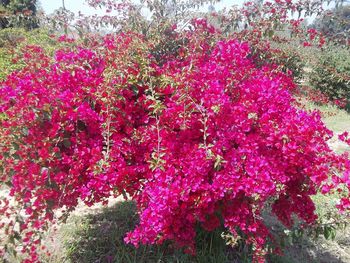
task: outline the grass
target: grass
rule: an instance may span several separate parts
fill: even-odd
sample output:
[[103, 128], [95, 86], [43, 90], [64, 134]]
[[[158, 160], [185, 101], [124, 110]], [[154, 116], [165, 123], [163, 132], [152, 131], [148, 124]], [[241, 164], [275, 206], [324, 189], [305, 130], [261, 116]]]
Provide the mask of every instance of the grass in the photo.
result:
[[305, 105], [307, 110], [318, 110], [322, 113], [322, 118], [327, 127], [336, 133], [341, 133], [347, 130], [350, 130], [350, 115], [348, 112], [333, 105], [328, 104], [324, 105], [317, 105], [314, 103], [310, 102], [306, 102]]
[[[197, 244], [197, 253], [195, 257], [187, 255], [174, 247], [169, 243], [159, 246], [141, 246], [137, 248], [125, 244], [123, 240], [125, 233], [133, 229], [138, 219], [136, 215], [135, 204], [130, 201], [120, 202], [109, 208], [102, 208], [95, 213], [84, 215], [73, 215], [68, 219], [67, 223], [62, 225], [57, 232], [51, 232], [53, 239], [46, 242], [53, 255], [41, 257], [43, 262], [54, 263], [62, 262], [69, 263], [91, 263], [113, 263], [151, 263], [155, 262], [184, 263], [240, 263], [251, 262], [245, 247], [238, 251], [226, 246], [220, 234], [223, 230], [218, 230], [212, 233], [207, 233], [198, 229]], [[302, 237], [290, 246], [285, 248], [285, 256], [270, 255], [267, 262], [274, 263], [291, 263], [344, 262], [338, 260], [335, 253], [330, 253], [332, 249], [338, 251], [337, 246], [342, 243], [349, 247], [349, 231], [338, 234], [336, 241], [327, 241], [322, 238], [316, 241], [308, 237]], [[265, 218], [266, 222], [277, 234], [285, 228], [272, 216], [266, 213]], [[322, 210], [321, 204], [329, 201], [321, 196], [316, 202]], [[323, 249], [324, 245], [331, 249]]]
[[301, 101], [304, 106], [306, 110], [317, 110], [321, 113], [322, 119], [325, 124], [329, 129], [333, 131], [334, 135], [332, 139], [327, 142], [333, 150], [338, 153], [342, 153], [346, 151], [350, 151], [350, 146], [345, 143], [339, 140], [337, 136], [345, 131], [350, 131], [350, 115], [348, 112], [333, 105], [328, 104], [324, 105], [317, 105], [309, 101]]
[[[112, 207], [102, 209], [97, 213], [84, 216], [75, 215], [71, 216], [66, 224], [62, 225], [57, 233], [51, 233], [56, 237], [51, 240], [49, 238], [47, 243], [49, 250], [54, 252], [51, 256], [43, 255], [42, 260], [46, 262], [104, 262], [127, 263], [131, 262], [140, 263], [167, 262], [172, 263], [179, 262], [208, 263], [231, 262], [239, 262], [237, 253], [225, 245], [224, 241], [220, 235], [220, 230], [212, 233], [208, 233], [199, 230], [197, 238], [197, 248], [198, 254], [194, 257], [186, 254], [175, 248], [169, 243], [159, 246], [142, 246], [135, 248], [130, 245], [126, 245], [123, 240], [125, 233], [133, 229], [137, 221], [135, 204], [130, 201], [124, 201], [116, 204]], [[57, 243], [57, 239], [61, 240], [61, 243]]]

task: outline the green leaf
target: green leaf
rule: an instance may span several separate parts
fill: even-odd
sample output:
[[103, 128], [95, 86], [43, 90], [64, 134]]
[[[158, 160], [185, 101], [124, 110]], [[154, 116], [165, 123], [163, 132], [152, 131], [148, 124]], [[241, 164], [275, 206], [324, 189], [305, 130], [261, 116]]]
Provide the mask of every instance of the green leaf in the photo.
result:
[[20, 156], [17, 154], [13, 154], [12, 157], [17, 160], [20, 160]]
[[63, 145], [67, 148], [69, 148], [71, 145], [71, 143], [69, 139], [67, 138], [66, 137], [63, 141]]
[[334, 240], [336, 236], [336, 229], [335, 228], [331, 228], [331, 230], [330, 234], [331, 240]]
[[269, 30], [268, 33], [268, 35], [270, 38], [273, 37], [274, 33], [274, 30]]
[[330, 227], [326, 226], [324, 228], [324, 236], [327, 241], [331, 236], [331, 231]]

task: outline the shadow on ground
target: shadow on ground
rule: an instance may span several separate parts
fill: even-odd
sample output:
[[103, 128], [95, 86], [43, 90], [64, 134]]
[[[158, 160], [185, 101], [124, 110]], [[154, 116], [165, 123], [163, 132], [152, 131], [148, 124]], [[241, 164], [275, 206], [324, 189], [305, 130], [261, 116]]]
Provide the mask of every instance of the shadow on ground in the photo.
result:
[[[327, 240], [321, 235], [316, 239], [305, 235], [298, 238], [294, 239], [292, 243], [284, 248], [284, 256], [275, 256], [271, 255], [268, 262], [273, 263], [350, 263], [350, 231], [349, 227], [346, 229], [338, 229], [336, 232], [336, 238], [333, 240]], [[277, 233], [284, 232], [285, 228], [277, 219], [269, 214], [264, 214], [265, 223]]]
[[220, 236], [220, 232], [209, 234], [201, 231], [198, 236], [198, 252], [196, 257], [192, 257], [173, 247], [170, 243], [159, 246], [142, 246], [137, 249], [130, 245], [126, 245], [123, 240], [126, 233], [133, 229], [138, 219], [135, 206], [133, 202], [128, 201], [124, 202], [119, 202], [112, 207], [103, 209], [98, 213], [90, 214], [82, 216], [72, 216], [67, 223], [60, 228], [60, 238], [64, 240], [63, 246], [65, 251], [64, 262], [105, 263], [131, 263], [182, 262], [201, 262], [209, 263], [232, 262], [242, 262], [237, 259], [237, 255], [225, 246], [224, 240]]
[[[119, 202], [112, 207], [102, 209], [92, 214], [81, 216], [74, 215], [68, 220], [67, 224], [61, 226], [59, 233], [62, 244], [63, 254], [57, 262], [112, 263], [127, 263], [131, 262], [136, 263], [176, 262], [183, 263], [230, 263], [249, 262], [248, 258], [242, 258], [242, 249], [240, 253], [226, 246], [220, 235], [221, 231], [209, 234], [202, 231], [198, 233], [197, 248], [197, 257], [192, 257], [187, 255], [176, 249], [170, 244], [165, 244], [161, 246], [142, 246], [137, 249], [130, 245], [126, 245], [123, 240], [126, 233], [133, 229], [138, 220], [134, 203], [127, 201], [125, 202]], [[287, 249], [284, 257], [270, 256], [267, 262], [274, 263], [292, 263], [301, 262], [309, 263], [313, 262], [322, 263], [333, 263], [348, 262], [337, 256], [338, 249], [332, 250], [322, 248], [322, 244], [318, 244], [307, 240], [303, 240], [299, 243]], [[52, 258], [49, 262], [56, 262]]]

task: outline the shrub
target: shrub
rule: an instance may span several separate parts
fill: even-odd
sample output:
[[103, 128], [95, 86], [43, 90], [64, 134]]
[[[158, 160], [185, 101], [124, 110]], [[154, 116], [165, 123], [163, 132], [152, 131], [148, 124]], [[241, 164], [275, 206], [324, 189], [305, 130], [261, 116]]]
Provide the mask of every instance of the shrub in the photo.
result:
[[[203, 20], [194, 20], [194, 29], [173, 35], [180, 39], [187, 39], [175, 55], [166, 60], [153, 57], [155, 43], [131, 32], [106, 36], [102, 41], [97, 40], [86, 46], [74, 46], [58, 50], [52, 58], [38, 46], [29, 46], [23, 56], [25, 67], [9, 76], [0, 86], [1, 135], [1, 182], [10, 185], [10, 194], [17, 202], [2, 199], [0, 211], [9, 218], [3, 222], [8, 239], [16, 245], [18, 241], [24, 245], [22, 250], [33, 261], [37, 260], [36, 248], [40, 240], [40, 233], [55, 216], [55, 210], [63, 208], [64, 216], [75, 207], [80, 199], [89, 205], [99, 202], [105, 202], [110, 195], [127, 194], [137, 202], [140, 223], [124, 240], [135, 245], [150, 243], [160, 244], [169, 239], [189, 253], [195, 254], [195, 230], [198, 225], [209, 232], [223, 225], [233, 240], [243, 239], [254, 253], [254, 261], [264, 262], [268, 243], [274, 241], [261, 217], [262, 208], [271, 204], [274, 213], [287, 227], [293, 224], [292, 214], [296, 214], [306, 225], [316, 221], [315, 207], [310, 197], [321, 188], [324, 194], [349, 184], [348, 176], [350, 163], [346, 156], [339, 156], [332, 152], [326, 142], [333, 134], [323, 124], [318, 113], [308, 113], [297, 108], [291, 93], [295, 88], [292, 79], [268, 63], [257, 68], [252, 60], [249, 44], [233, 39], [220, 40], [218, 33]], [[338, 207], [344, 211], [350, 206], [346, 190]]]
[[1, 68], [0, 75], [0, 80], [4, 79], [5, 77], [13, 71], [20, 68], [20, 66], [13, 63], [14, 53], [13, 55], [13, 50], [20, 42], [24, 40], [24, 35], [27, 33], [22, 29], [2, 29], [4, 30], [0, 30], [0, 70]]
[[316, 63], [314, 64], [313, 69], [310, 75], [310, 82], [315, 88], [319, 90], [323, 93], [329, 96], [330, 100], [339, 100], [346, 99], [348, 104], [347, 107], [349, 110], [350, 102], [350, 54], [348, 49], [342, 49], [338, 47], [335, 47], [330, 50], [321, 53]]
[[19, 28], [8, 28], [0, 30], [0, 81], [2, 80], [11, 73], [24, 67], [26, 65], [22, 61], [22, 57], [27, 45], [39, 45], [43, 48], [45, 53], [53, 55], [54, 51], [59, 48], [67, 45], [67, 43], [58, 43], [54, 36], [50, 36], [46, 29], [40, 29], [29, 31]]
[[[342, 212], [350, 208], [349, 179], [350, 162], [346, 154], [336, 155], [327, 144], [333, 133], [326, 128], [317, 112], [310, 113], [299, 109], [292, 95], [296, 88], [289, 70], [271, 60], [269, 55], [257, 62], [257, 47], [263, 53], [274, 52], [267, 43], [274, 22], [289, 23], [299, 35], [300, 20], [287, 21], [287, 12], [298, 8], [290, 1], [278, 1], [257, 6], [248, 2], [240, 12], [233, 12], [232, 16], [243, 15], [245, 29], [232, 35], [220, 34], [204, 20], [196, 19], [179, 31], [164, 16], [165, 1], [158, 7], [147, 0], [149, 8], [157, 8], [153, 22], [144, 21], [135, 25], [118, 24], [119, 33], [93, 38], [81, 44], [64, 36], [60, 38], [61, 44], [53, 54], [36, 45], [27, 45], [20, 54], [21, 69], [12, 73], [0, 84], [1, 136], [0, 182], [10, 186], [10, 197], [1, 200], [0, 211], [6, 216], [1, 225], [10, 242], [3, 249], [20, 248], [30, 261], [37, 261], [41, 234], [51, 221], [57, 222], [55, 211], [61, 210], [63, 220], [75, 207], [80, 199], [88, 205], [106, 201], [112, 195], [130, 196], [137, 204], [140, 221], [136, 228], [125, 236], [125, 241], [136, 246], [147, 243], [158, 244], [170, 241], [190, 254], [195, 254], [195, 238], [198, 227], [210, 232], [223, 226], [227, 231], [225, 238], [233, 245], [244, 242], [253, 253], [253, 262], [263, 262], [273, 238], [262, 219], [261, 212], [267, 206], [271, 206], [274, 214], [288, 227], [292, 227], [295, 214], [304, 224], [313, 224], [317, 218], [313, 201], [310, 197], [320, 191], [324, 194], [339, 190], [340, 196], [338, 207]], [[120, 18], [122, 22], [134, 21], [128, 14], [138, 9], [130, 3], [126, 10], [110, 1], [90, 1], [97, 5], [105, 3], [113, 10], [125, 11]], [[324, 38], [313, 30], [310, 39], [324, 45]], [[306, 12], [313, 13], [313, 6], [305, 5]]]
[[301, 55], [296, 51], [289, 47], [285, 45], [283, 47], [280, 43], [278, 48], [270, 47], [272, 48], [266, 48], [266, 46], [259, 50], [255, 50], [255, 62], [258, 66], [260, 64], [264, 65], [267, 62], [273, 64], [277, 66], [279, 71], [283, 72], [286, 74], [291, 76], [296, 81], [301, 81], [304, 76], [304, 68], [306, 64], [304, 60], [302, 60]]
[[330, 38], [341, 44], [349, 44], [350, 22], [350, 6], [346, 4], [342, 4], [340, 5], [336, 4], [336, 7], [328, 11], [323, 14], [313, 22], [312, 27], [313, 27], [319, 30]]
[[22, 27], [28, 29], [28, 30], [38, 28], [38, 19], [36, 16], [37, 11], [36, 0], [19, 0], [21, 1], [13, 0], [5, 0], [0, 2], [0, 10], [1, 14], [0, 21], [0, 29], [11, 27]]

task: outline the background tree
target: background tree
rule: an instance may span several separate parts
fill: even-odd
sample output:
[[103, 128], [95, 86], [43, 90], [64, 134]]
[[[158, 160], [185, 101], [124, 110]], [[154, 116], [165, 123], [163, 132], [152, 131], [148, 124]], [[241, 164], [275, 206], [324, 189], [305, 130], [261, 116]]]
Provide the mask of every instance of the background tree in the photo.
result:
[[0, 29], [11, 27], [22, 27], [28, 30], [33, 29], [38, 27], [38, 21], [36, 17], [37, 11], [36, 0], [0, 0]]
[[0, 3], [0, 29], [6, 28], [8, 23], [7, 19], [6, 18], [8, 14], [8, 9], [6, 8], [8, 5], [9, 4], [9, 0], [1, 0]]
[[350, 31], [350, 5], [344, 4], [340, 4], [328, 12], [326, 12], [321, 16], [314, 21], [312, 27], [318, 30], [327, 36], [331, 38], [335, 38], [349, 41]]

